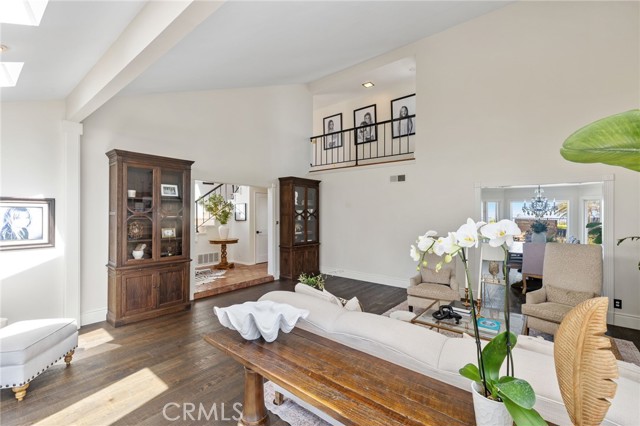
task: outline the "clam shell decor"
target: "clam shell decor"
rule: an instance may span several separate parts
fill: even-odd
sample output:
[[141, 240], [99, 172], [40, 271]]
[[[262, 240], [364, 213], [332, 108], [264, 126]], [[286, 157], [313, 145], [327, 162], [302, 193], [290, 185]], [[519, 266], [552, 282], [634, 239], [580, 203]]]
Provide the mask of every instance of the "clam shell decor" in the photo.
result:
[[237, 330], [244, 339], [253, 340], [262, 336], [266, 342], [273, 342], [277, 337], [280, 330], [285, 333], [289, 333], [293, 329], [299, 318], [306, 318], [309, 314], [309, 310], [299, 309], [287, 304], [278, 303], [271, 301], [260, 301], [256, 302], [246, 302], [242, 304], [238, 304], [223, 308], [214, 307], [214, 311], [222, 325], [233, 330]]

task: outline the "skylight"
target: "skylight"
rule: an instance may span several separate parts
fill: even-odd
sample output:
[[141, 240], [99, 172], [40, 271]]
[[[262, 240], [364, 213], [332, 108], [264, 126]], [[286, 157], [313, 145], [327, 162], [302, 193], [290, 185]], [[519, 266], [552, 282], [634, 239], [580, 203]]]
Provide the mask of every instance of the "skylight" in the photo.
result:
[[23, 62], [0, 62], [0, 87], [12, 87], [16, 86], [18, 79], [24, 64]]
[[0, 23], [27, 25], [34, 26], [39, 26], [46, 7], [49, 0], [0, 0]]

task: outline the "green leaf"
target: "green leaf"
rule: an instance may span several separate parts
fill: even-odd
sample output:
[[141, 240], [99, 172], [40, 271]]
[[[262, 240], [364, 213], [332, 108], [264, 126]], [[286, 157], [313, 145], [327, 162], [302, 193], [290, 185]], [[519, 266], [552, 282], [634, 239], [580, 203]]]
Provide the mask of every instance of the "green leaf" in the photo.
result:
[[481, 377], [477, 366], [473, 364], [469, 363], [459, 370], [460, 375], [469, 379], [473, 381], [479, 382], [483, 382]]
[[502, 399], [507, 398], [524, 409], [530, 409], [534, 406], [536, 399], [535, 393], [529, 383], [524, 380], [506, 376], [500, 379], [496, 385], [498, 394]]
[[[485, 347], [482, 352], [482, 357], [484, 365], [484, 370], [487, 380], [496, 381], [499, 379], [500, 368], [507, 354], [506, 342], [507, 338], [506, 330], [494, 337]], [[517, 340], [516, 334], [510, 333], [510, 340], [512, 349], [515, 347]]]
[[565, 140], [560, 151], [561, 155], [569, 161], [581, 163], [601, 163], [623, 167], [640, 172], [640, 110], [636, 109], [598, 120], [576, 131]]
[[503, 398], [503, 402], [509, 413], [512, 417], [516, 425], [521, 426], [545, 426], [547, 425], [546, 421], [542, 418], [538, 412], [533, 409], [526, 409], [516, 404], [507, 398]]
[[590, 229], [593, 228], [601, 227], [601, 222], [591, 222], [586, 225], [586, 228]]

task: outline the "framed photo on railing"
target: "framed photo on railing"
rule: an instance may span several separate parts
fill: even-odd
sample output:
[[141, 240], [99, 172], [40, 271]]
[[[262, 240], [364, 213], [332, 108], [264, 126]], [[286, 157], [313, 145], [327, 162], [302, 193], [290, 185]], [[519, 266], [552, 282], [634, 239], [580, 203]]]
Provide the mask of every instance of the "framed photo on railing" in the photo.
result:
[[342, 147], [343, 143], [342, 138], [342, 112], [325, 118], [323, 119], [324, 139], [324, 150]]
[[376, 141], [377, 139], [376, 127], [375, 123], [377, 122], [376, 117], [376, 104], [354, 110], [354, 125], [356, 137], [356, 144], [361, 144]]
[[0, 197], [0, 250], [8, 250], [53, 247], [55, 246], [55, 200], [51, 198], [35, 199]]
[[392, 138], [398, 138], [403, 136], [407, 136], [415, 134], [415, 122], [416, 100], [415, 94], [405, 96], [391, 101], [392, 125]]

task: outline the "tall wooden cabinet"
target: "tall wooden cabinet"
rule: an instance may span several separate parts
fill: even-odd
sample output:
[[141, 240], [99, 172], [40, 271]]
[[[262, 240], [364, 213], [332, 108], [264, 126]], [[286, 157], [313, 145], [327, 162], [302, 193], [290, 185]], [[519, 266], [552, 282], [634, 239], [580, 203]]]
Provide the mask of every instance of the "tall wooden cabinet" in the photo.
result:
[[119, 150], [112, 150], [106, 153], [109, 159], [109, 225], [108, 280], [108, 307], [107, 320], [111, 325], [117, 326], [182, 310], [190, 309], [189, 292], [191, 182], [190, 177], [192, 161], [180, 160]]
[[320, 181], [293, 177], [279, 178], [280, 184], [280, 275], [285, 278], [296, 279], [302, 273], [319, 274], [319, 187]]

